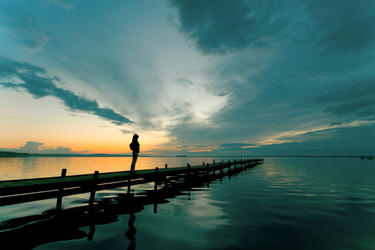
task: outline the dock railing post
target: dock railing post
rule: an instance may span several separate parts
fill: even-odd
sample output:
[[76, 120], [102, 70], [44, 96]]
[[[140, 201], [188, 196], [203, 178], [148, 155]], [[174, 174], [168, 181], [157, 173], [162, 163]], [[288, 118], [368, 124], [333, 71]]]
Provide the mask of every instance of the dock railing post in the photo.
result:
[[219, 164], [220, 174], [220, 179], [222, 176], [223, 172], [223, 168], [222, 163]]
[[93, 177], [93, 179], [91, 185], [91, 191], [90, 195], [89, 204], [90, 208], [92, 207], [95, 199], [96, 187], [97, 182], [99, 173], [99, 171], [95, 171]]
[[[168, 178], [167, 173], [164, 178], [165, 180], [164, 187], [167, 188], [168, 186]], [[165, 164], [165, 169], [169, 168], [168, 167], [168, 164]]]
[[210, 176], [210, 172], [209, 174], [210, 171], [208, 162], [205, 166], [206, 166], [206, 171], [207, 185], [209, 188]]
[[[56, 204], [56, 210], [59, 211], [61, 210], [62, 206], [63, 189], [63, 184], [61, 184], [61, 188], [60, 186], [59, 191]], [[67, 169], [62, 169], [61, 176], [61, 178], [64, 178], [66, 175]]]
[[133, 172], [130, 172], [128, 179], [128, 186], [127, 189], [128, 187], [127, 191], [128, 196], [129, 195], [131, 191], [131, 183]]
[[155, 168], [154, 181], [154, 213], [157, 213], [157, 193], [158, 177], [158, 172], [159, 168], [157, 167]]
[[230, 163], [228, 166], [228, 171], [227, 172], [230, 180], [231, 171], [230, 165]]
[[191, 172], [190, 174], [191, 170], [191, 166], [188, 162], [187, 165], [187, 169], [188, 167], [187, 176], [187, 181], [189, 184], [190, 180], [190, 176]]
[[154, 189], [155, 195], [157, 191], [158, 179], [158, 169], [159, 171], [158, 167], [155, 168], [154, 181]]

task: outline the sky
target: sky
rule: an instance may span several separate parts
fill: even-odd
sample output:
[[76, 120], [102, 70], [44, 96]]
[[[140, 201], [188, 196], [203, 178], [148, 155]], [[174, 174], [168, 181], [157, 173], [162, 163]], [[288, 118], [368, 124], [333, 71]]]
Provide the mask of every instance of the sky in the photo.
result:
[[371, 0], [290, 0], [281, 1], [245, 0], [115, 0], [107, 1], [79, 0], [1, 0], [0, 6], [0, 150], [35, 153], [130, 153], [129, 144], [134, 133], [140, 134], [141, 153], [152, 155], [350, 155], [375, 154], [375, 28], [375, 1]]

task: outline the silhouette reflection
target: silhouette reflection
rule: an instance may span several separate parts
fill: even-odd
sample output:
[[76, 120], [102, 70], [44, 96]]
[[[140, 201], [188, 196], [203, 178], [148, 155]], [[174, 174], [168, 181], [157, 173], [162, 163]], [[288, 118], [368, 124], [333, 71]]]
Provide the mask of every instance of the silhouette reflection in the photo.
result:
[[128, 250], [132, 250], [136, 249], [136, 241], [135, 237], [136, 233], [136, 228], [134, 226], [135, 218], [136, 220], [134, 213], [130, 213], [130, 217], [128, 223], [128, 229], [126, 233], [125, 232], [125, 236], [129, 239], [130, 243], [128, 249]]

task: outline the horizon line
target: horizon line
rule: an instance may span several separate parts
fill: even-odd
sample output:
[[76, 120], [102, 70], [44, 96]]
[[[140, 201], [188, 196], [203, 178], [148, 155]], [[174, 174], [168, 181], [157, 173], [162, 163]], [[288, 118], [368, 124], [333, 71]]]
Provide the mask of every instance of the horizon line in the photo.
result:
[[[269, 155], [150, 155], [146, 154], [144, 155], [140, 154], [139, 157], [177, 157], [181, 158], [190, 157], [244, 157], [251, 157], [249, 158], [256, 157], [315, 157], [320, 158], [318, 157], [333, 158], [351, 158], [370, 157], [374, 156], [370, 154], [364, 155], [366, 154], [356, 155], [302, 155], [304, 154], [298, 155], [283, 155], [279, 154]], [[126, 153], [120, 154], [98, 153], [87, 154], [77, 153], [28, 153], [24, 152], [4, 151], [0, 151], [0, 157], [7, 157], [7, 153], [9, 157], [26, 156], [31, 156], [39, 157], [37, 156], [46, 157], [96, 157], [132, 157], [132, 155]]]

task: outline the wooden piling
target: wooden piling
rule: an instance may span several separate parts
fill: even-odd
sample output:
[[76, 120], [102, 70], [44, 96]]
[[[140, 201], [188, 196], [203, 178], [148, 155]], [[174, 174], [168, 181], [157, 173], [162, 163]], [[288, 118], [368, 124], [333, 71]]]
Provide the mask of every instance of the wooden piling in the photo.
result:
[[[57, 199], [56, 206], [56, 210], [59, 211], [61, 210], [62, 204], [63, 191], [63, 187], [61, 186], [59, 189], [59, 193]], [[61, 178], [64, 178], [66, 175], [67, 169], [62, 169], [61, 176]]]
[[209, 188], [210, 176], [210, 170], [208, 162], [206, 165], [206, 169], [208, 169], [206, 171], [207, 185]]
[[89, 202], [89, 206], [92, 207], [94, 203], [96, 190], [96, 186], [98, 178], [99, 172], [100, 171], [95, 171], [93, 177], [93, 179], [91, 185], [91, 190]]
[[153, 212], [156, 213], [157, 213], [157, 193], [158, 177], [158, 172], [159, 168], [157, 167], [155, 168], [154, 181], [154, 208]]
[[155, 168], [154, 181], [154, 189], [155, 195], [157, 191], [158, 179], [158, 172], [159, 168], [157, 167]]
[[130, 194], [131, 190], [131, 183], [132, 177], [132, 173], [131, 173], [128, 178], [127, 193], [128, 194]]
[[[168, 186], [168, 176], [163, 177], [165, 178], [165, 180], [164, 187], [167, 188]], [[169, 168], [168, 167], [168, 164], [165, 164], [165, 169]]]
[[191, 175], [190, 177], [191, 172], [190, 174], [191, 170], [190, 172], [191, 168], [191, 166], [188, 162], [187, 164], [187, 169], [188, 167], [187, 176], [187, 181], [190, 182], [190, 179]]

